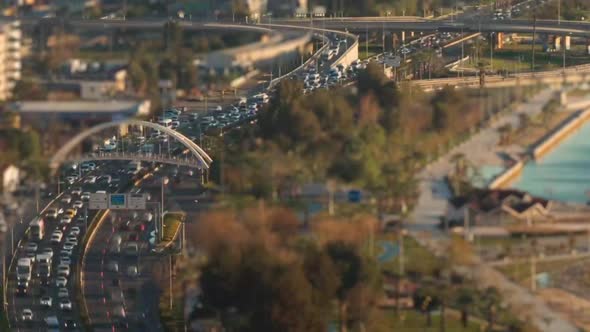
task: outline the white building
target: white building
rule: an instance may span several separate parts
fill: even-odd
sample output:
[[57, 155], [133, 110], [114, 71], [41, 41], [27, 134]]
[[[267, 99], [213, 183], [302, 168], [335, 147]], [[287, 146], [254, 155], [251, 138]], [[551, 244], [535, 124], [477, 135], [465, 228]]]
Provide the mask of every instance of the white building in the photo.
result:
[[19, 21], [12, 22], [0, 22], [0, 100], [5, 100], [9, 98], [16, 81], [21, 80], [21, 60], [22, 34]]
[[17, 190], [20, 180], [20, 169], [13, 165], [4, 165], [0, 167], [0, 175], [2, 188], [1, 186], [0, 190], [4, 193], [11, 193]]

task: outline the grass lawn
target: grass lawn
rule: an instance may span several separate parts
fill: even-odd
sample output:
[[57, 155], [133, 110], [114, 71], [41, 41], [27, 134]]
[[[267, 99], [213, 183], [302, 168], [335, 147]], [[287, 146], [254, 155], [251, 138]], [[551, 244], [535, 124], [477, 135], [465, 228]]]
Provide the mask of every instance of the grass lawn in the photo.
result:
[[517, 135], [514, 137], [513, 141], [526, 148], [530, 147], [533, 145], [549, 132], [549, 130], [555, 128], [573, 114], [573, 112], [563, 112], [559, 111], [554, 113], [547, 121], [546, 125], [531, 125], [524, 130], [519, 130]]
[[[440, 331], [440, 314], [432, 312], [432, 323], [430, 327], [426, 327], [426, 316], [423, 314], [414, 310], [402, 311], [400, 315], [397, 315], [394, 310], [388, 310], [386, 317], [387, 317], [387, 324], [394, 332], [412, 332], [417, 331], [436, 332]], [[460, 318], [447, 312], [445, 322], [446, 327], [445, 331], [450, 332], [475, 332], [480, 331], [480, 324], [470, 321], [466, 328], [463, 327], [460, 321]]]
[[[515, 44], [511, 45], [506, 45], [505, 48], [494, 50], [493, 57], [493, 70], [505, 70], [509, 72], [517, 72], [530, 71], [532, 63], [532, 58], [531, 45], [521, 44]], [[549, 53], [544, 51], [541, 44], [535, 47], [535, 68], [537, 71], [558, 69], [563, 67], [563, 51]], [[571, 66], [590, 63], [590, 56], [585, 55], [584, 50], [579, 48], [572, 48], [572, 50], [566, 52], [566, 66]], [[490, 68], [490, 54], [488, 52], [480, 61], [488, 68]]]
[[[530, 278], [531, 272], [531, 265], [529, 261], [521, 261], [496, 268], [512, 280], [524, 285]], [[571, 265], [585, 260], [590, 262], [590, 259], [586, 258], [578, 258], [574, 257], [572, 258], [554, 261], [542, 262], [538, 262], [536, 265], [536, 273], [551, 272], [555, 272], [563, 269]]]
[[[420, 245], [412, 238], [406, 235], [404, 238], [403, 252], [405, 273], [413, 272], [425, 275], [430, 275], [434, 274], [434, 271], [442, 268], [444, 263], [426, 249]], [[398, 256], [383, 265], [381, 269], [394, 273], [398, 273], [400, 265], [400, 257]], [[388, 241], [395, 242], [397, 238], [396, 234], [389, 233], [383, 235], [378, 238], [378, 241]]]
[[185, 217], [185, 213], [168, 213], [164, 216], [163, 227], [163, 235], [162, 240], [158, 246], [162, 248], [166, 247], [176, 238], [181, 227], [182, 222]]
[[87, 50], [80, 50], [77, 57], [82, 59], [100, 61], [118, 59], [127, 60], [130, 55], [130, 50], [117, 50], [109, 51]]

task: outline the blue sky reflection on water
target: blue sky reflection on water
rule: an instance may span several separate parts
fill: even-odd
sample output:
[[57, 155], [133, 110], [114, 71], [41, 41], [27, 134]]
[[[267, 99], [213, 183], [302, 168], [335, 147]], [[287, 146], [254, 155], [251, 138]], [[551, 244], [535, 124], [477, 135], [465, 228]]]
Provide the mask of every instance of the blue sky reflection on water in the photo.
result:
[[530, 192], [531, 194], [565, 202], [585, 203], [589, 200], [590, 186], [590, 121], [568, 137], [538, 162], [530, 162], [525, 166], [521, 176], [512, 186], [516, 188]]

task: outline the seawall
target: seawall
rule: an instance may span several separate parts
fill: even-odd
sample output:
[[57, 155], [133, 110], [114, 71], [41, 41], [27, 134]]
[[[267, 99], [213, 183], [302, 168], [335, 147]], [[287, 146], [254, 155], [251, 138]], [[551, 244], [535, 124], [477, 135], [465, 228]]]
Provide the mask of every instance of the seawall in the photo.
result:
[[581, 127], [590, 117], [590, 109], [579, 112], [577, 115], [570, 118], [562, 125], [556, 130], [545, 138], [534, 147], [531, 152], [532, 157], [537, 161], [549, 152], [572, 133]]
[[524, 167], [525, 162], [522, 160], [520, 160], [510, 167], [506, 169], [492, 180], [488, 185], [488, 189], [498, 189], [503, 188], [509, 185], [513, 181], [520, 176]]

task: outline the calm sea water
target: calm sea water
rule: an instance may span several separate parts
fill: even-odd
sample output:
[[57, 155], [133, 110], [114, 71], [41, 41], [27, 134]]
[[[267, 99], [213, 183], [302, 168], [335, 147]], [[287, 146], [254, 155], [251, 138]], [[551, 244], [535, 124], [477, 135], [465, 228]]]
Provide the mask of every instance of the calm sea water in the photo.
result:
[[530, 192], [531, 194], [565, 202], [585, 203], [590, 200], [590, 159], [590, 122], [588, 122], [577, 131], [573, 133], [537, 162], [530, 162], [525, 166], [521, 177], [514, 183], [513, 187]]

